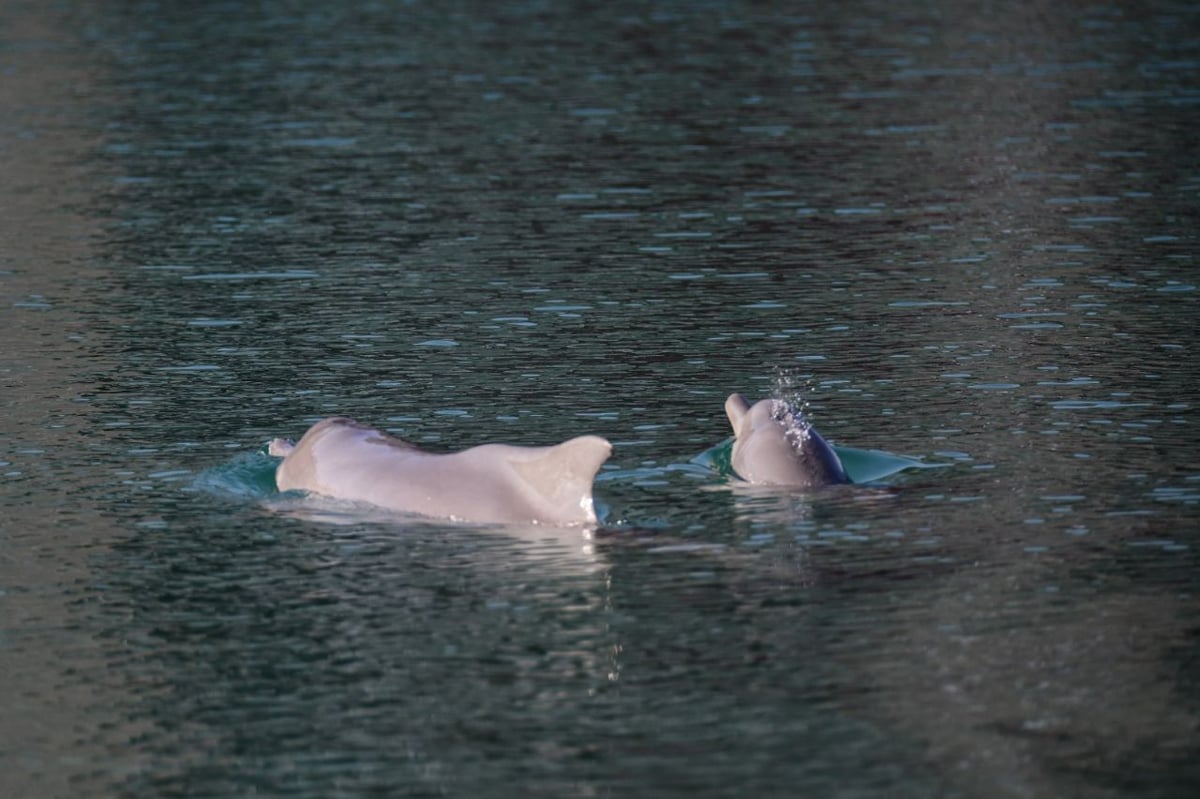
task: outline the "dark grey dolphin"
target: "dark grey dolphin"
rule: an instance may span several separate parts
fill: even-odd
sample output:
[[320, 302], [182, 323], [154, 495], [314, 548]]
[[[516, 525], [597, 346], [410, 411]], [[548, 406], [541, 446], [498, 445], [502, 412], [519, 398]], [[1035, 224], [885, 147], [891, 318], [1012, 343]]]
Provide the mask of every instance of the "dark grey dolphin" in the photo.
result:
[[740, 478], [751, 483], [811, 488], [851, 482], [836, 453], [798, 411], [785, 401], [776, 399], [762, 400], [752, 405], [740, 394], [734, 393], [726, 400], [725, 409], [735, 435], [730, 465]]

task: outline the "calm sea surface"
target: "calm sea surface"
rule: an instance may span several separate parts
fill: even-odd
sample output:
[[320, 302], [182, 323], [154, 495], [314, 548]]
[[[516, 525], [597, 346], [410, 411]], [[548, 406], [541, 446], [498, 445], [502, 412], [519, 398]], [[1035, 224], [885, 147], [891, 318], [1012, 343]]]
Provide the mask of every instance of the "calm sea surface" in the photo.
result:
[[[1193, 3], [679, 2], [161, 2], [0, 0], [0, 795], [13, 797], [340, 796], [593, 797], [1193, 797], [1200, 793], [1200, 289], [1200, 8]], [[605, 518], [598, 530], [492, 529], [363, 513], [277, 495], [263, 444], [333, 414], [351, 415], [438, 451], [497, 441], [540, 445], [591, 432], [615, 443], [595, 490]], [[940, 465], [811, 496], [740, 489], [693, 461], [730, 435], [721, 405], [729, 392], [795, 397], [830, 441]]]

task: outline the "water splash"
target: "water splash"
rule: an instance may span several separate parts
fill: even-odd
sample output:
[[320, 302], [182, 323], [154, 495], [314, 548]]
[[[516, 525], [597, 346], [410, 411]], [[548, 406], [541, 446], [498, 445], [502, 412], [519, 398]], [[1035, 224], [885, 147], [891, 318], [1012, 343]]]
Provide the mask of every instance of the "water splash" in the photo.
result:
[[786, 400], [776, 398], [772, 400], [772, 418], [784, 428], [786, 438], [793, 447], [799, 449], [806, 443], [810, 436], [812, 425], [802, 411], [796, 409], [794, 405]]
[[[772, 417], [784, 426], [789, 441], [798, 448], [804, 444], [814, 426], [809, 416], [810, 397], [816, 390], [815, 375], [792, 368], [776, 366], [773, 370], [772, 391]], [[931, 463], [882, 450], [857, 448], [830, 444], [842, 462], [843, 467], [853, 483], [868, 483], [880, 481], [906, 470], [947, 467], [949, 463]], [[730, 462], [732, 438], [698, 456], [693, 462], [705, 464], [725, 477], [733, 474]]]
[[771, 396], [775, 399], [786, 403], [798, 411], [801, 418], [806, 418], [810, 404], [808, 398], [815, 390], [813, 382], [814, 374], [801, 372], [793, 368], [776, 366], [773, 369], [772, 389]]
[[800, 373], [792, 369], [776, 366], [773, 371], [772, 404], [772, 418], [783, 426], [788, 440], [794, 447], [799, 448], [805, 444], [813, 427], [808, 415], [809, 402], [808, 397], [811, 393], [813, 375], [808, 373]]

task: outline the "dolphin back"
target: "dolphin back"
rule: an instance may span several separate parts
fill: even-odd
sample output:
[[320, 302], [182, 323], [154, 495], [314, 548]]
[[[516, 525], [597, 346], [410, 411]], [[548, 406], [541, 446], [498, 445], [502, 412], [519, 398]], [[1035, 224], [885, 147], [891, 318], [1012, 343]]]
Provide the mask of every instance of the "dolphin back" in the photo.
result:
[[806, 440], [801, 448], [802, 458], [813, 481], [810, 485], [826, 485], [845, 484], [851, 482], [838, 455], [815, 429], [810, 427], [805, 434]]
[[540, 523], [570, 525], [596, 522], [592, 492], [593, 478], [611, 452], [611, 444], [598, 436], [582, 436], [555, 446], [531, 447], [489, 444], [446, 454], [428, 453], [411, 443], [341, 416], [319, 421], [292, 447], [272, 444], [272, 452], [284, 456], [275, 475], [280, 491], [299, 490], [335, 498], [368, 503], [406, 513], [488, 523]]

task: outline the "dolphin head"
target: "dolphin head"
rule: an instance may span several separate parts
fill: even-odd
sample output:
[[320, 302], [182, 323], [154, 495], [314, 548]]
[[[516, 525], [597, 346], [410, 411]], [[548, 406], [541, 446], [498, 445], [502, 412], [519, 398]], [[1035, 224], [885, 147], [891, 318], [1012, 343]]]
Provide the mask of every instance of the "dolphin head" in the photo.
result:
[[726, 400], [725, 409], [735, 436], [731, 459], [732, 466], [737, 475], [748, 482], [809, 488], [849, 482], [838, 456], [799, 411], [786, 401], [778, 399], [762, 400], [751, 405], [741, 394], [734, 393]]

